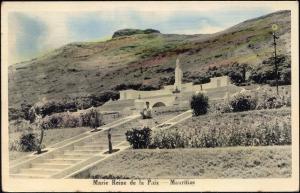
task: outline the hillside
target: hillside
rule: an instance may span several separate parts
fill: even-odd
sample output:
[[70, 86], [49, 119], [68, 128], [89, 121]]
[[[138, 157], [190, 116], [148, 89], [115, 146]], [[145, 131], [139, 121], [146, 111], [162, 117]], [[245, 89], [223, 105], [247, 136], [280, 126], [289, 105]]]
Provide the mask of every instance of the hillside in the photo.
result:
[[281, 11], [243, 22], [223, 31], [213, 34], [186, 35], [164, 34], [154, 31], [150, 33], [141, 30], [137, 33], [133, 33], [118, 35], [108, 41], [102, 42], [71, 43], [55, 50], [44, 56], [9, 66], [9, 106], [19, 108], [21, 103], [33, 104], [44, 99], [61, 99], [67, 96], [84, 96], [88, 94], [96, 94], [102, 91], [109, 90], [122, 83], [161, 84], [168, 84], [168, 80], [173, 74], [175, 59], [180, 55], [183, 71], [192, 74], [198, 74], [207, 71], [209, 67], [229, 66], [235, 63], [244, 63], [254, 68], [262, 65], [262, 61], [271, 57], [273, 49], [272, 44], [271, 26], [274, 22], [279, 26], [278, 33], [278, 53], [290, 56], [290, 46], [291, 26], [290, 11]]

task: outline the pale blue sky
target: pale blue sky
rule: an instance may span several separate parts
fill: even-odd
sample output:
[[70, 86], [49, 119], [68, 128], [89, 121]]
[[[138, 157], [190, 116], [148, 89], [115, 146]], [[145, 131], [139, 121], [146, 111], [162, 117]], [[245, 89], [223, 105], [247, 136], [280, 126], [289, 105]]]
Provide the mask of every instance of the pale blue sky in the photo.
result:
[[186, 9], [182, 10], [178, 9], [154, 11], [150, 10], [141, 11], [140, 9], [95, 11], [95, 10], [88, 11], [68, 12], [11, 12], [9, 15], [9, 23], [8, 27], [10, 39], [13, 43], [10, 50], [14, 57], [13, 62], [18, 62], [30, 59], [37, 56], [71, 42], [93, 41], [97, 41], [109, 38], [117, 30], [125, 28], [137, 28], [142, 29], [151, 28], [156, 29], [163, 33], [190, 34], [213, 33], [225, 29], [245, 20], [257, 17], [273, 12], [274, 10], [267, 6], [263, 6], [244, 9], [240, 7], [231, 7], [229, 6], [227, 10], [223, 8], [210, 10], [201, 10], [199, 11], [194, 9], [190, 11]]

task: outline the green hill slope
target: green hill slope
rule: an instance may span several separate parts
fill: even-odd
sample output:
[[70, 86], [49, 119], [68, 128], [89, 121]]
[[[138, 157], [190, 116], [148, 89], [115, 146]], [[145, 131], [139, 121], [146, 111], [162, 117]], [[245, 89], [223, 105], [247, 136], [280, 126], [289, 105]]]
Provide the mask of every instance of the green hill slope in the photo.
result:
[[119, 33], [110, 40], [103, 42], [72, 43], [55, 50], [45, 56], [9, 66], [9, 107], [19, 107], [22, 102], [32, 104], [45, 99], [59, 99], [69, 96], [83, 96], [109, 90], [122, 83], [159, 84], [157, 83], [167, 84], [168, 77], [172, 76], [176, 58], [180, 55], [184, 72], [199, 73], [207, 71], [209, 67], [229, 66], [235, 63], [245, 63], [253, 67], [262, 65], [262, 61], [272, 56], [273, 49], [272, 44], [271, 26], [274, 22], [279, 26], [278, 35], [278, 53], [290, 56], [290, 40], [291, 30], [290, 11], [282, 11], [246, 21], [221, 32], [213, 34], [188, 35], [162, 34], [154, 30], [144, 34], [140, 29], [138, 33]]

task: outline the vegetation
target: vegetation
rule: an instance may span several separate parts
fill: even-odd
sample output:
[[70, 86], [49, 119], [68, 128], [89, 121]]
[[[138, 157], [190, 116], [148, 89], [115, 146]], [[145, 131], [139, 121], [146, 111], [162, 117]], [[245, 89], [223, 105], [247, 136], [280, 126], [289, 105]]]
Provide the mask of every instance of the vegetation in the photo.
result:
[[143, 149], [148, 148], [148, 147], [150, 143], [151, 129], [147, 127], [145, 127], [142, 129], [134, 128], [130, 130], [125, 133], [127, 141], [131, 144], [134, 149]]
[[112, 37], [113, 38], [121, 37], [125, 36], [129, 36], [137, 34], [144, 34], [157, 33], [161, 33], [157, 30], [151, 29], [142, 30], [136, 29], [121, 29], [123, 30], [119, 30], [115, 32], [114, 33]]
[[68, 111], [73, 112], [84, 109], [87, 109], [91, 107], [95, 107], [100, 106], [107, 101], [111, 99], [115, 100], [119, 98], [119, 93], [115, 91], [107, 91], [97, 94], [99, 95], [94, 95], [94, 94], [81, 97], [72, 98], [68, 97], [61, 100], [51, 100], [43, 102], [40, 101], [32, 106], [23, 102], [21, 110], [13, 108], [9, 108], [9, 119], [14, 120], [22, 118], [26, 120], [30, 120], [32, 123], [35, 118], [35, 112], [43, 117], [49, 116], [55, 113], [67, 112]]
[[[259, 84], [267, 83], [271, 85], [271, 86], [275, 86], [276, 72], [275, 74], [274, 65], [275, 67], [274, 61], [274, 57], [270, 57], [267, 59], [262, 61], [262, 65], [261, 65], [254, 69], [253, 68], [250, 76], [249, 79]], [[278, 76], [279, 81], [279, 85], [287, 85], [291, 84], [291, 60], [288, 56], [281, 54], [282, 55], [278, 55], [276, 59], [278, 67], [278, 71], [279, 77]]]
[[26, 152], [30, 151], [34, 151], [38, 149], [39, 144], [36, 134], [32, 133], [27, 133], [23, 134], [20, 138], [19, 147], [20, 145], [20, 151], [24, 151]]
[[191, 108], [193, 111], [193, 115], [197, 116], [202, 115], [207, 113], [209, 106], [208, 101], [208, 97], [203, 94], [204, 93], [200, 93], [196, 95], [193, 95], [190, 103]]
[[230, 105], [234, 113], [235, 112], [239, 112], [243, 111], [254, 110], [256, 107], [257, 102], [256, 99], [252, 98], [251, 95], [240, 94], [236, 96], [230, 101]]
[[61, 128], [88, 127], [95, 128], [100, 126], [103, 125], [103, 120], [102, 115], [93, 108], [89, 109], [84, 111], [72, 113], [68, 112], [61, 113], [57, 113], [49, 116], [46, 116], [43, 120], [42, 125], [43, 125], [45, 129]]
[[289, 109], [276, 109], [272, 110], [250, 111], [241, 113], [213, 114], [206, 115], [198, 117], [194, 117], [169, 129], [155, 131], [151, 134], [152, 138], [150, 147], [155, 148], [194, 148], [213, 147], [236, 146], [256, 146], [258, 145], [262, 146], [273, 145], [287, 145], [291, 144], [291, 118]]

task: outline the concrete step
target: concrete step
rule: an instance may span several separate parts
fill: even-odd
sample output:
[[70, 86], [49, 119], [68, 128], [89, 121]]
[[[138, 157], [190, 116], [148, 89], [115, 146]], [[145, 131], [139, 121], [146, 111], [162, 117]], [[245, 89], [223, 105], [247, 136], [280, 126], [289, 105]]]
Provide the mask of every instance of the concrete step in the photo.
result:
[[91, 149], [87, 150], [74, 150], [69, 152], [69, 151], [65, 153], [68, 154], [76, 154], [83, 155], [90, 154], [95, 155], [93, 154], [98, 154], [104, 150], [99, 149], [93, 150], [95, 149]]
[[58, 169], [53, 169], [37, 168], [27, 168], [25, 169], [21, 169], [19, 173], [20, 174], [28, 174], [28, 175], [33, 174], [37, 174], [41, 175], [39, 174], [46, 175], [52, 175], [62, 170]]
[[100, 150], [100, 151], [109, 147], [108, 146], [107, 144], [105, 145], [90, 145], [78, 146], [74, 146], [74, 150]]
[[52, 175], [34, 174], [25, 174], [21, 173], [23, 174], [17, 173], [19, 174], [10, 174], [10, 177], [15, 178], [48, 178]]
[[55, 158], [62, 159], [79, 159], [84, 160], [89, 158], [94, 155], [90, 154], [81, 154], [67, 153], [65, 154], [56, 156]]
[[[95, 138], [91, 140], [84, 143], [102, 143], [106, 144], [108, 143], [108, 139], [106, 139], [108, 138], [104, 139]], [[112, 136], [111, 139], [113, 141], [117, 141], [115, 140], [120, 141], [126, 140], [126, 136], [125, 135], [123, 136]]]
[[83, 160], [81, 159], [76, 159], [60, 158], [55, 158], [53, 159], [48, 159], [44, 161], [44, 163], [51, 164], [74, 164], [79, 162]]
[[108, 141], [107, 140], [103, 141], [99, 140], [89, 140], [91, 141], [86, 141], [80, 144], [74, 146], [78, 146], [93, 145], [95, 144], [101, 146], [102, 145], [106, 145]]
[[38, 168], [53, 169], [63, 169], [68, 167], [72, 165], [73, 164], [55, 164], [51, 163], [53, 164], [49, 163], [51, 164], [47, 163], [35, 163], [37, 164], [32, 164], [31, 168]]

